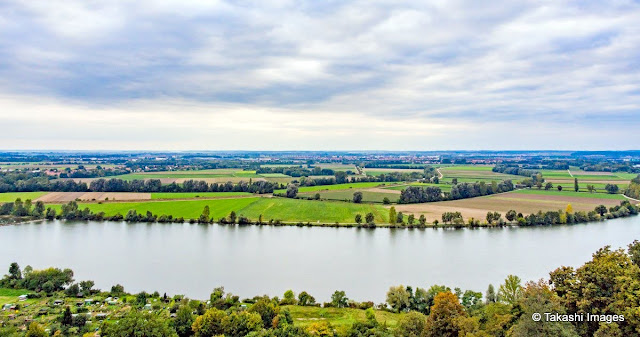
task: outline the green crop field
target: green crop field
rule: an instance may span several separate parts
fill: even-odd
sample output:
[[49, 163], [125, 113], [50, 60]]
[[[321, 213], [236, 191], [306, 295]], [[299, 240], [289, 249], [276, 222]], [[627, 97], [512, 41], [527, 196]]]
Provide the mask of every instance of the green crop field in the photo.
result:
[[454, 165], [456, 166], [452, 166], [440, 167], [440, 169], [443, 173], [446, 171], [467, 171], [488, 172], [492, 172], [493, 166], [489, 166], [483, 165], [484, 166], [476, 165]]
[[376, 192], [372, 191], [353, 189], [355, 190], [344, 190], [324, 191], [310, 192], [300, 193], [299, 195], [307, 197], [314, 197], [316, 193], [320, 193], [321, 199], [338, 200], [352, 200], [353, 194], [357, 191], [362, 192], [363, 196], [363, 202], [382, 203], [385, 197], [389, 199], [393, 203], [397, 202], [400, 196], [399, 194], [393, 193]]
[[290, 178], [290, 176], [280, 173], [261, 173], [260, 176], [267, 178]]
[[238, 196], [245, 196], [252, 195], [251, 193], [243, 192], [186, 192], [184, 193], [151, 193], [151, 199], [182, 199], [205, 198], [216, 198]]
[[356, 214], [360, 214], [364, 217], [366, 213], [372, 212], [375, 216], [375, 221], [386, 223], [388, 216], [388, 210], [381, 206], [370, 204], [358, 204], [330, 201], [313, 201], [296, 199], [276, 198], [261, 198], [256, 202], [251, 204], [237, 212], [252, 219], [256, 220], [261, 213], [265, 221], [269, 219], [280, 219], [284, 221], [295, 221], [329, 223], [339, 222], [342, 223], [353, 223]]
[[[118, 213], [125, 215], [128, 211], [133, 209], [140, 213], [146, 213], [146, 211], [150, 211], [154, 214], [160, 215], [164, 214], [176, 217], [193, 218], [199, 217], [205, 205], [209, 205], [211, 216], [215, 218], [226, 216], [232, 211], [237, 211], [256, 201], [261, 198], [255, 197], [253, 198], [218, 199], [204, 200], [168, 201], [125, 202], [115, 202], [99, 204], [97, 203], [80, 203], [79, 208], [87, 207], [94, 212], [104, 212], [109, 216]], [[62, 205], [47, 205], [59, 210]]]
[[540, 195], [559, 196], [576, 197], [587, 198], [609, 199], [622, 200], [626, 200], [623, 196], [619, 194], [591, 193], [587, 192], [576, 192], [572, 190], [570, 191], [563, 190], [563, 191], [552, 190], [546, 191], [547, 190], [527, 189], [517, 190], [511, 193], [524, 194], [533, 194]]
[[[125, 215], [128, 211], [133, 209], [143, 214], [150, 210], [153, 214], [160, 215], [164, 214], [187, 219], [199, 217], [205, 205], [209, 205], [211, 216], [215, 219], [226, 216], [232, 211], [256, 221], [261, 213], [265, 221], [269, 219], [278, 219], [291, 222], [298, 221], [318, 221], [327, 223], [340, 222], [353, 222], [356, 213], [364, 215], [369, 212], [375, 213], [377, 222], [386, 222], [387, 210], [381, 206], [369, 204], [354, 204], [341, 202], [323, 201], [312, 201], [296, 199], [250, 197], [247, 198], [235, 198], [200, 200], [183, 200], [161, 201], [97, 203], [80, 203], [79, 208], [87, 207], [94, 212], [104, 212], [109, 216], [118, 213]], [[52, 204], [47, 206], [60, 210], [61, 206]]]
[[[381, 187], [390, 185], [390, 183], [372, 182], [362, 182], [360, 183], [353, 183], [341, 184], [329, 185], [307, 186], [299, 187], [299, 191], [300, 193], [304, 192], [308, 192], [326, 190], [340, 190], [362, 188], [368, 188], [380, 186]], [[274, 193], [283, 193], [287, 190], [283, 189], [274, 191]]]
[[41, 196], [46, 194], [50, 192], [7, 192], [5, 193], [0, 193], [0, 202], [13, 202], [18, 198], [19, 198], [23, 201], [29, 199], [33, 201]]

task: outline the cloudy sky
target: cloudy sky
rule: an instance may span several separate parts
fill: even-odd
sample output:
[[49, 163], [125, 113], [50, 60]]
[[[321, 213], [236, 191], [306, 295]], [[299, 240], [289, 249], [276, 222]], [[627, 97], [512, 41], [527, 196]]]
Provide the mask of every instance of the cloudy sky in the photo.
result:
[[503, 3], [478, 1], [286, 1], [145, 0], [129, 1], [22, 1], [0, 0], [0, 149], [299, 150], [358, 150], [533, 149], [638, 149], [640, 141], [640, 1], [508, 1]]

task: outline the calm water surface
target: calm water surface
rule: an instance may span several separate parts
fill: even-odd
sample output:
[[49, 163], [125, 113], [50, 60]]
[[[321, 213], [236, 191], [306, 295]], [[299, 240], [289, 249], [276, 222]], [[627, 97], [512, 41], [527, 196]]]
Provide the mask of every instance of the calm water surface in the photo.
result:
[[242, 297], [251, 297], [258, 294], [281, 295], [287, 288], [299, 292], [305, 289], [319, 300], [327, 301], [334, 290], [345, 290], [349, 298], [382, 302], [389, 286], [401, 284], [423, 287], [439, 284], [484, 292], [489, 283], [498, 284], [509, 274], [515, 274], [526, 280], [546, 278], [549, 272], [561, 265], [578, 266], [590, 259], [592, 253], [602, 246], [624, 247], [635, 239], [640, 239], [640, 216], [597, 223], [549, 227], [445, 230], [441, 229], [410, 230], [342, 228], [196, 225], [184, 224], [131, 224], [111, 222], [66, 222], [56, 221], [0, 227], [0, 274], [4, 274], [12, 261], [38, 269], [50, 266], [74, 269], [77, 280], [92, 279], [100, 289], [109, 289], [112, 284], [121, 283], [129, 293], [143, 290], [182, 294], [195, 298], [207, 298], [213, 287], [220, 286]]

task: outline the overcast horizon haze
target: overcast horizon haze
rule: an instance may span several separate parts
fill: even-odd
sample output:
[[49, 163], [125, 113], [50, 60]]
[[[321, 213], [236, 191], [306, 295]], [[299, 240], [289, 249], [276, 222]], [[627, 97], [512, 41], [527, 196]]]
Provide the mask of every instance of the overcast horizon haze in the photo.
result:
[[640, 1], [512, 1], [505, 3], [480, 3], [472, 1], [176, 1], [7, 1], [0, 2], [0, 150], [298, 151], [364, 151], [523, 150], [638, 150], [640, 123]]

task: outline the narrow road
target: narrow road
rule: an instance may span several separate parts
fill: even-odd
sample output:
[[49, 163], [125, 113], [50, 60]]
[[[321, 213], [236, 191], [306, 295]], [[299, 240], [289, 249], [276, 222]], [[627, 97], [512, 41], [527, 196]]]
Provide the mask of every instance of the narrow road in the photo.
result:
[[441, 172], [439, 168], [437, 169], [436, 170], [439, 175], [439, 179], [442, 179], [443, 178], [443, 174]]
[[640, 203], [640, 200], [629, 197], [623, 194], [621, 195], [627, 199], [634, 201], [638, 203]]
[[569, 176], [574, 177], [572, 173], [571, 174], [570, 169], [567, 169], [567, 172], [571, 175]]

